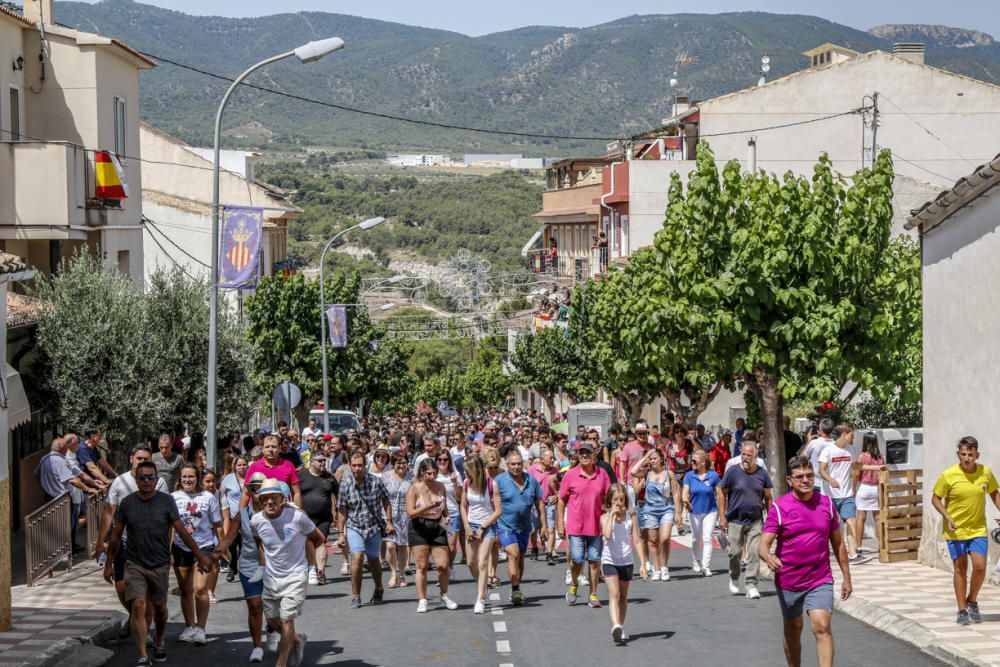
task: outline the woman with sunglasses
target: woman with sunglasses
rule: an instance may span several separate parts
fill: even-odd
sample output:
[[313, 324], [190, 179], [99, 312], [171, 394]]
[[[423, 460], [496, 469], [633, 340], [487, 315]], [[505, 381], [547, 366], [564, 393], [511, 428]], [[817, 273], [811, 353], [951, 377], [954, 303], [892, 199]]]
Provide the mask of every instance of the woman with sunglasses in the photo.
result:
[[387, 445], [383, 444], [379, 444], [372, 455], [372, 460], [369, 466], [369, 472], [383, 479], [388, 475], [391, 470], [390, 461], [390, 451]]
[[[173, 494], [181, 522], [203, 553], [211, 553], [217, 543], [217, 534], [222, 525], [222, 518], [219, 503], [214, 494], [202, 489], [201, 470], [193, 463], [184, 463], [180, 469], [178, 488]], [[186, 626], [178, 640], [199, 645], [206, 644], [205, 630], [210, 606], [210, 573], [205, 573], [195, 567], [195, 554], [187, 548], [179, 535], [174, 534], [171, 552], [175, 575], [180, 589], [181, 607]]]
[[453, 461], [450, 454], [446, 448], [442, 448], [436, 455], [435, 460], [438, 466], [438, 472], [437, 481], [444, 486], [446, 493], [446, 501], [448, 512], [448, 520], [446, 527], [448, 537], [449, 557], [450, 568], [449, 575], [452, 580], [455, 576], [454, 563], [457, 552], [457, 547], [462, 526], [459, 508], [463, 489], [462, 485], [463, 479], [454, 468]]
[[387, 549], [387, 557], [391, 575], [387, 585], [391, 588], [406, 586], [405, 572], [409, 557], [409, 544], [408, 540], [410, 521], [406, 506], [406, 498], [412, 483], [412, 476], [408, 462], [408, 458], [404, 452], [396, 451], [391, 456], [392, 465], [388, 474], [383, 476], [383, 480], [392, 510], [393, 522], [396, 530], [383, 541]]
[[410, 520], [409, 541], [416, 563], [416, 586], [419, 599], [417, 613], [427, 612], [427, 578], [430, 556], [435, 560], [441, 601], [449, 611], [457, 609], [457, 604], [448, 597], [449, 567], [448, 537], [445, 525], [448, 521], [448, 511], [445, 485], [438, 481], [438, 465], [434, 459], [426, 458], [420, 463], [416, 480], [407, 493], [406, 506]]

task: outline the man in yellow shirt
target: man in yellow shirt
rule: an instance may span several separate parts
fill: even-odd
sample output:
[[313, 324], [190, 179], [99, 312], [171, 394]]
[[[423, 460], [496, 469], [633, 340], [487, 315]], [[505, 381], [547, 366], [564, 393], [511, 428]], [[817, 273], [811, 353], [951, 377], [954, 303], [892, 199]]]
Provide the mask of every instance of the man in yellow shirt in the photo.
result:
[[[973, 436], [966, 436], [959, 441], [957, 450], [958, 464], [943, 471], [933, 488], [932, 505], [943, 518], [943, 531], [954, 566], [953, 584], [958, 608], [956, 622], [960, 625], [982, 622], [977, 597], [985, 578], [988, 550], [986, 510], [986, 495], [990, 496], [995, 506], [1000, 510], [1000, 495], [996, 478], [988, 467], [977, 463], [979, 457], [978, 442]], [[971, 581], [968, 581], [967, 571], [970, 558], [972, 563]]]

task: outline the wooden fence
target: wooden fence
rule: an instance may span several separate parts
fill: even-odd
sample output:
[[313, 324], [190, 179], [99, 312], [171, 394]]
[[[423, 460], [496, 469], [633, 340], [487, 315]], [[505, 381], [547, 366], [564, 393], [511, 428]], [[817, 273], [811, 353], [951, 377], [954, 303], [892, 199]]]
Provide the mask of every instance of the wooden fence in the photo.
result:
[[923, 515], [922, 470], [900, 470], [879, 472], [879, 504], [880, 510], [878, 522], [879, 554], [879, 561], [885, 563], [916, 559], [922, 531]]

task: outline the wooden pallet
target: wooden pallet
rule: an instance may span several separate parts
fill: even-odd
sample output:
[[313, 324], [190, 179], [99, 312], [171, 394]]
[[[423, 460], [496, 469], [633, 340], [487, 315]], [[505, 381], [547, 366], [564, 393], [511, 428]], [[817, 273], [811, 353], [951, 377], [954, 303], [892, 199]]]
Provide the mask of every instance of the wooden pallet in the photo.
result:
[[899, 471], [882, 471], [879, 475], [879, 504], [880, 510], [878, 522], [879, 554], [879, 561], [885, 563], [916, 559], [922, 531], [923, 517], [922, 470], [901, 470]]

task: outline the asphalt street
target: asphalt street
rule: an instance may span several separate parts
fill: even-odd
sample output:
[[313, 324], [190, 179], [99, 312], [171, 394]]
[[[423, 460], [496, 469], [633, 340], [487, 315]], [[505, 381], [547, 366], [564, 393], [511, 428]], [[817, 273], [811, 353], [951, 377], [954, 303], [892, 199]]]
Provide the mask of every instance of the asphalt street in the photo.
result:
[[[298, 630], [309, 637], [303, 665], [393, 666], [416, 664], [517, 666], [581, 665], [654, 664], [666, 660], [674, 664], [765, 666], [783, 665], [780, 613], [771, 581], [761, 581], [762, 599], [754, 601], [728, 593], [724, 556], [717, 550], [712, 560], [716, 575], [708, 579], [692, 572], [690, 549], [676, 543], [671, 556], [670, 582], [633, 582], [626, 628], [632, 640], [624, 647], [611, 642], [606, 592], [602, 584], [599, 593], [605, 608], [589, 609], [581, 586], [581, 601], [571, 607], [565, 602], [564, 563], [551, 568], [542, 561], [529, 561], [523, 589], [528, 602], [517, 609], [508, 603], [509, 586], [502, 586], [484, 615], [472, 614], [475, 590], [466, 567], [460, 565], [450, 595], [461, 607], [449, 612], [432, 597], [429, 613], [417, 615], [415, 585], [387, 590], [384, 605], [351, 610], [349, 583], [344, 577], [332, 576], [328, 585], [311, 587]], [[245, 611], [238, 583], [228, 584], [222, 578], [217, 589], [218, 603], [212, 606], [208, 624], [209, 644], [200, 648], [175, 641], [182, 628], [177, 597], [170, 598], [171, 622], [167, 632], [168, 665], [210, 665], [217, 667], [247, 664], [250, 650]], [[833, 620], [838, 665], [920, 667], [944, 664], [908, 645], [839, 613]], [[111, 666], [130, 667], [135, 664], [135, 649], [128, 640], [110, 645], [116, 654]], [[816, 665], [815, 648], [808, 626], [803, 635], [803, 665]], [[331, 556], [327, 575], [339, 572], [340, 558]], [[374, 585], [366, 578], [362, 595], [367, 602]], [[274, 654], [268, 653], [263, 664], [274, 665]]]

